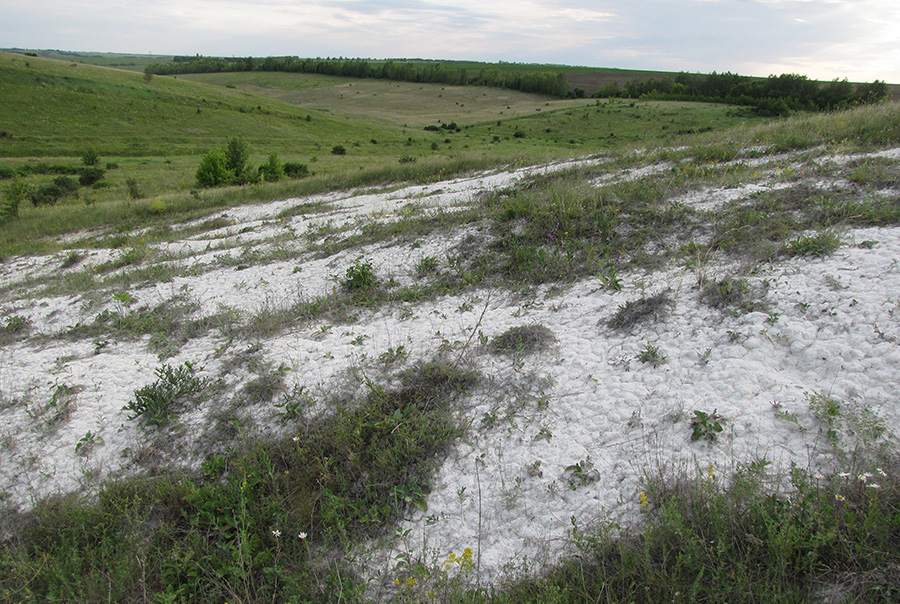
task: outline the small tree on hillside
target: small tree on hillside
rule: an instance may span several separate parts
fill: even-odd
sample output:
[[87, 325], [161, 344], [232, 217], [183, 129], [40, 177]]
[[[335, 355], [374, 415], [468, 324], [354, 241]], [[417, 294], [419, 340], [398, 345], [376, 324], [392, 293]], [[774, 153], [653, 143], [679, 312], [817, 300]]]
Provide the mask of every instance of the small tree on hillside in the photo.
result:
[[244, 173], [247, 168], [247, 163], [249, 156], [249, 148], [246, 142], [240, 137], [234, 137], [229, 142], [225, 152], [227, 162], [226, 167], [233, 172], [234, 175], [239, 178]]
[[99, 155], [94, 148], [87, 149], [82, 157], [83, 164], [86, 166], [96, 166], [99, 162]]
[[13, 217], [18, 218], [18, 212], [20, 204], [28, 197], [28, 188], [24, 180], [21, 176], [18, 176], [4, 188], [5, 198], [0, 206], [0, 220]]
[[213, 149], [203, 157], [196, 173], [196, 179], [198, 186], [208, 188], [222, 186], [229, 184], [234, 179], [234, 173], [228, 169], [228, 163], [225, 152], [219, 149]]
[[265, 181], [270, 182], [276, 182], [284, 176], [284, 167], [278, 159], [277, 154], [273, 153], [269, 156], [267, 163], [261, 166], [260, 167], [259, 172]]

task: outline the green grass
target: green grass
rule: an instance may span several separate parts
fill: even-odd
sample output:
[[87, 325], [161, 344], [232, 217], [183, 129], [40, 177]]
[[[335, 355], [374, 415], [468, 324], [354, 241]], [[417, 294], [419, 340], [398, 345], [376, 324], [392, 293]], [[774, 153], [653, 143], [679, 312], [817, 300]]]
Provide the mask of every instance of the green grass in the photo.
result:
[[854, 476], [849, 479], [833, 476], [817, 478], [796, 467], [791, 474], [792, 492], [775, 494], [765, 487], [764, 464], [738, 471], [727, 484], [710, 474], [697, 478], [660, 477], [649, 482], [642, 502], [648, 525], [645, 530], [621, 532], [609, 523], [597, 531], [572, 529], [578, 555], [539, 579], [522, 581], [488, 598], [475, 598], [480, 602], [698, 602], [781, 602], [822, 601], [828, 596], [855, 602], [893, 602], [899, 596], [897, 564], [900, 553], [900, 533], [894, 520], [900, 503], [897, 480], [880, 477], [872, 467], [869, 480], [881, 488], [869, 488]]
[[[0, 224], [0, 249], [5, 254], [53, 250], [55, 236], [89, 228], [122, 228], [193, 218], [229, 205], [337, 189], [402, 181], [422, 182], [499, 165], [521, 165], [656, 142], [674, 141], [688, 132], [721, 130], [749, 120], [727, 107], [708, 104], [625, 103], [599, 104], [592, 100], [562, 101], [496, 89], [403, 84], [399, 90], [388, 83], [292, 74], [225, 74], [144, 80], [142, 74], [84, 64], [0, 53], [0, 102], [7, 110], [0, 117], [3, 146], [0, 168], [11, 172], [41, 163], [77, 169], [86, 150], [94, 148], [106, 173], [97, 187], [80, 187], [54, 207], [34, 208], [27, 201], [19, 207], [19, 219]], [[282, 160], [307, 164], [313, 176], [307, 179], [192, 194], [201, 156], [214, 147], [223, 147], [233, 136], [241, 136], [251, 149], [250, 164], [259, 165], [273, 152]], [[28, 174], [24, 180], [32, 190], [52, 182], [53, 174]], [[423, 126], [442, 122], [462, 125], [460, 132], [426, 132]], [[351, 85], [365, 102], [341, 102]], [[334, 156], [330, 150], [340, 144], [347, 154]], [[131, 200], [135, 186], [142, 198]]]
[[[39, 503], [28, 518], [6, 516], [3, 529], [16, 528], [17, 537], [0, 542], [0, 602], [74, 601], [136, 602], [151, 595], [156, 601], [179, 602], [267, 601], [279, 595], [290, 600], [348, 598], [361, 587], [334, 556], [365, 537], [384, 534], [407, 509], [422, 505], [437, 457], [461, 431], [451, 402], [458, 393], [475, 385], [476, 376], [439, 359], [399, 373], [399, 386], [392, 389], [368, 381], [369, 393], [360, 401], [332, 401], [335, 412], [315, 421], [296, 413], [287, 418], [297, 436], [239, 441], [231, 452], [208, 456], [200, 472], [174, 471], [158, 477], [141, 477], [108, 482], [93, 501], [67, 497]], [[150, 421], [167, 420], [172, 412], [172, 389], [185, 382], [163, 367], [158, 383], [135, 392], [135, 408], [151, 414]]]
[[[40, 502], [28, 517], [7, 515], [2, 528], [17, 532], [0, 545], [0, 600], [7, 602], [67, 601], [139, 601], [148, 596], [171, 602], [267, 601], [277, 596], [290, 600], [365, 601], [364, 587], [337, 556], [362, 538], [385, 534], [404, 510], [422, 505], [435, 457], [459, 434], [451, 404], [456, 393], [473, 386], [475, 377], [441, 360], [400, 373], [400, 387], [392, 390], [369, 382], [369, 395], [350, 405], [338, 404], [335, 414], [311, 421], [300, 410], [282, 417], [297, 428], [295, 437], [246, 441], [229, 453], [209, 456], [198, 474], [183, 471], [106, 483], [94, 501], [68, 497]], [[410, 560], [400, 577], [400, 601], [425, 601], [433, 592], [446, 602], [529, 602], [814, 601], [833, 593], [855, 602], [891, 602], [897, 600], [900, 557], [900, 469], [893, 444], [877, 420], [821, 395], [809, 400], [831, 442], [842, 448], [847, 473], [821, 475], [793, 466], [788, 477], [773, 476], [764, 457], [723, 476], [716, 467], [648, 475], [634, 507], [644, 516], [642, 528], [624, 528], [606, 519], [587, 527], [574, 520], [569, 536], [576, 554], [538, 576], [519, 577], [486, 590], [469, 587], [474, 564], [470, 552], [457, 564], [431, 566]]]

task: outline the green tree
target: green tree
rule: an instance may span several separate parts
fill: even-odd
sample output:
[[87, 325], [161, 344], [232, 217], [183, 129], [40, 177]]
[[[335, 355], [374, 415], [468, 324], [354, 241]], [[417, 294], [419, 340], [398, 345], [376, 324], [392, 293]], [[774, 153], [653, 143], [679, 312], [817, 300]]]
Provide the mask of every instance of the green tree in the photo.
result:
[[259, 172], [265, 181], [270, 182], [278, 182], [284, 175], [284, 167], [278, 159], [277, 154], [273, 153], [269, 155], [267, 163], [260, 166]]
[[228, 143], [225, 153], [227, 162], [226, 167], [238, 178], [246, 172], [249, 155], [249, 147], [242, 137], [234, 137]]
[[94, 148], [87, 149], [82, 157], [83, 164], [86, 166], [96, 166], [99, 162], [99, 156], [97, 152]]
[[234, 178], [234, 173], [228, 169], [228, 161], [225, 152], [220, 149], [213, 149], [203, 157], [196, 173], [197, 186], [208, 188], [222, 186], [229, 184]]
[[0, 219], [10, 218], [13, 217], [18, 218], [18, 212], [19, 206], [28, 196], [28, 188], [24, 180], [21, 176], [17, 176], [14, 180], [7, 185], [4, 190], [5, 198], [0, 206]]

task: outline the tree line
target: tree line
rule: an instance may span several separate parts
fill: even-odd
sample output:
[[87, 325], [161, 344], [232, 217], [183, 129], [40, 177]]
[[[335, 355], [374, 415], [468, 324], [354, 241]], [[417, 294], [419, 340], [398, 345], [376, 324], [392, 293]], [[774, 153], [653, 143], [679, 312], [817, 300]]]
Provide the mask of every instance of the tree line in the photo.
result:
[[[696, 74], [683, 72], [673, 77], [635, 78], [621, 86], [615, 82], [603, 85], [592, 97], [603, 98], [612, 97], [713, 102], [753, 107], [759, 115], [786, 115], [793, 110], [813, 111], [832, 110], [885, 100], [888, 94], [887, 85], [882, 81], [855, 84], [838, 79], [822, 84], [803, 75], [789, 74], [759, 78], [729, 73]], [[527, 72], [497, 68], [485, 68], [471, 72], [463, 67], [446, 66], [436, 62], [372, 62], [362, 59], [338, 59], [279, 57], [214, 58], [197, 56], [175, 56], [172, 62], [148, 66], [147, 72], [162, 75], [246, 71], [306, 73], [357, 78], [467, 86], [486, 86], [545, 94], [562, 98], [587, 97], [584, 90], [570, 87], [565, 72], [548, 70]]]
[[642, 80], [631, 80], [622, 87], [615, 83], [605, 85], [594, 96], [715, 102], [755, 107], [756, 113], [763, 115], [786, 115], [792, 110], [815, 111], [837, 110], [856, 105], [884, 101], [888, 95], [887, 85], [882, 81], [855, 84], [837, 79], [823, 84], [798, 74], [771, 75], [767, 78], [756, 78], [730, 73], [713, 73], [707, 75], [699, 74], [679, 73], [674, 79], [665, 77]]
[[440, 63], [422, 63], [386, 61], [373, 63], [363, 59], [321, 59], [288, 57], [240, 58], [182, 57], [178, 56], [170, 63], [154, 64], [147, 68], [149, 73], [164, 75], [196, 73], [241, 72], [247, 71], [304, 73], [359, 78], [367, 78], [420, 83], [435, 83], [460, 86], [471, 85], [489, 86], [550, 95], [562, 98], [574, 96], [564, 72], [548, 71], [524, 72], [495, 69], [483, 70], [473, 73], [462, 67], [447, 67]]

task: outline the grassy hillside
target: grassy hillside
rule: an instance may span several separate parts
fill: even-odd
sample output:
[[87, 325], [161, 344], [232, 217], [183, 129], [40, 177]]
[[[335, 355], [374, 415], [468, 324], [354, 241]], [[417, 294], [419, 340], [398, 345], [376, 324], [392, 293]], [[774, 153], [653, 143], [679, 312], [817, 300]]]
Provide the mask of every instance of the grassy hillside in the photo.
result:
[[139, 54], [131, 53], [86, 52], [51, 49], [32, 50], [26, 49], [1, 49], [7, 52], [60, 60], [74, 63], [95, 65], [120, 68], [125, 70], [142, 72], [146, 66], [163, 61], [170, 61], [174, 59], [172, 55]]
[[[526, 164], [647, 144], [672, 143], [691, 133], [717, 131], [754, 120], [731, 108], [712, 104], [554, 100], [542, 96], [487, 88], [402, 84], [311, 75], [250, 73], [144, 78], [142, 73], [0, 52], [0, 134], [0, 167], [12, 171], [42, 163], [76, 169], [87, 149], [95, 149], [106, 172], [102, 182], [70, 192], [56, 207], [32, 208], [30, 203], [21, 204], [19, 220], [0, 225], [0, 248], [6, 253], [55, 245], [38, 235], [57, 235], [76, 229], [122, 225], [135, 211], [157, 199], [167, 207], [165, 219], [193, 216], [219, 206], [347, 187], [442, 178], [457, 172], [506, 164]], [[249, 144], [251, 164], [260, 165], [273, 152], [282, 160], [307, 164], [312, 176], [303, 180], [196, 193], [195, 173], [203, 154], [239, 135]], [[55, 180], [55, 173], [29, 173], [25, 183], [32, 191]], [[341, 156], [331, 153], [338, 144], [347, 152]]]
[[141, 74], [107, 68], [0, 53], [0, 76], [4, 84], [0, 92], [0, 101], [6, 110], [0, 115], [0, 130], [6, 133], [2, 153], [4, 157], [80, 156], [87, 146], [94, 146], [101, 155], [130, 157], [186, 155], [201, 153], [230, 135], [243, 135], [251, 144], [265, 141], [285, 153], [309, 152], [325, 138], [388, 134], [383, 129], [365, 124], [347, 124], [316, 112], [307, 120], [309, 113], [294, 106], [242, 91], [225, 88], [213, 88], [171, 78], [156, 77], [147, 83]]

